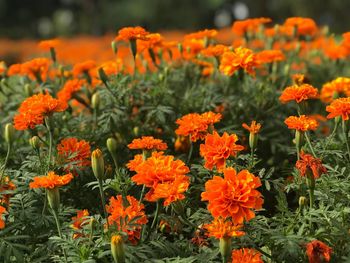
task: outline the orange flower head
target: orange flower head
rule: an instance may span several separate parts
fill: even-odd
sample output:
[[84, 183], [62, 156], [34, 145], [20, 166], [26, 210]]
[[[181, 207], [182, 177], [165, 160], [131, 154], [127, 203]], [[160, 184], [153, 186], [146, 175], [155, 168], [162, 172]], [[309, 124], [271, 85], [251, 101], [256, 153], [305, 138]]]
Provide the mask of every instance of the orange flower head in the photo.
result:
[[143, 28], [139, 26], [135, 27], [125, 27], [119, 30], [116, 39], [116, 41], [125, 41], [141, 39], [142, 40], [147, 40], [147, 37], [149, 33]]
[[41, 79], [42, 80], [46, 80], [47, 75], [51, 61], [47, 58], [36, 58], [34, 59], [26, 62], [22, 64], [20, 69], [22, 74], [26, 75], [33, 80], [37, 80]]
[[67, 102], [72, 98], [73, 94], [81, 90], [82, 86], [86, 83], [85, 80], [79, 79], [71, 79], [73, 80], [68, 80], [64, 85], [62, 89], [57, 93], [57, 96], [59, 100]]
[[350, 97], [346, 97], [348, 98], [340, 98], [333, 101], [330, 105], [326, 107], [326, 111], [330, 113], [327, 116], [328, 119], [333, 118], [340, 116], [344, 121], [349, 120], [350, 110]]
[[308, 257], [309, 261], [309, 263], [318, 263], [329, 262], [331, 257], [332, 249], [324, 243], [318, 240], [313, 240], [306, 245], [306, 253]]
[[261, 257], [262, 257], [262, 254], [254, 249], [248, 248], [243, 248], [241, 249], [237, 249], [232, 251], [232, 256], [231, 254], [232, 262], [233, 263], [264, 263]]
[[66, 138], [62, 140], [61, 141], [60, 143], [57, 147], [58, 152], [58, 156], [68, 165], [67, 169], [70, 170], [74, 168], [81, 168], [86, 166], [90, 166], [90, 162], [91, 150], [89, 142], [82, 140], [79, 141], [77, 138]]
[[129, 149], [133, 149], [152, 150], [156, 150], [163, 151], [167, 149], [167, 144], [165, 143], [160, 139], [156, 139], [152, 136], [142, 136], [142, 138], [134, 139], [128, 146]]
[[232, 168], [228, 168], [224, 170], [224, 178], [218, 176], [214, 176], [213, 179], [209, 180], [205, 183], [205, 189], [206, 191], [201, 194], [202, 201], [209, 201], [208, 209], [214, 217], [221, 217], [226, 218], [231, 217], [234, 224], [241, 224], [245, 221], [248, 221], [255, 217], [254, 210], [262, 208], [263, 200], [261, 193], [255, 189], [261, 186], [260, 179], [252, 174], [247, 170], [243, 170], [238, 173]]
[[234, 22], [232, 26], [232, 30], [236, 35], [241, 36], [248, 32], [256, 33], [261, 25], [271, 22], [271, 19], [262, 17], [263, 18], [255, 18], [237, 21]]
[[321, 160], [318, 158], [316, 158], [309, 154], [305, 154], [302, 150], [300, 154], [300, 158], [301, 159], [296, 162], [296, 168], [298, 169], [301, 176], [306, 176], [306, 174], [308, 170], [312, 172], [314, 178], [316, 179], [320, 177], [320, 175], [327, 173], [327, 169], [322, 164]]
[[264, 50], [256, 54], [258, 64], [270, 63], [277, 62], [285, 60], [285, 56], [281, 50]]
[[183, 161], [179, 160], [174, 160], [174, 156], [170, 156], [163, 155], [163, 152], [153, 152], [151, 157], [150, 157], [135, 167], [136, 174], [131, 178], [137, 185], [144, 185], [151, 188], [149, 192], [145, 195], [145, 200], [150, 201], [156, 201], [163, 198], [165, 207], [171, 203], [185, 198], [184, 193], [188, 188], [189, 184], [189, 177], [185, 175], [190, 171]]
[[96, 62], [93, 60], [88, 60], [80, 63], [76, 63], [73, 68], [72, 73], [73, 71], [73, 76], [76, 78], [83, 74], [89, 74], [90, 76], [90, 71], [94, 70], [96, 67]]
[[208, 134], [205, 139], [205, 144], [200, 144], [200, 154], [205, 160], [205, 168], [212, 170], [215, 165], [218, 171], [224, 170], [226, 164], [226, 160], [231, 156], [236, 156], [238, 151], [243, 151], [244, 147], [236, 144], [238, 138], [236, 134], [229, 134], [225, 132], [221, 137], [215, 130], [212, 134]]
[[49, 116], [55, 112], [61, 112], [65, 110], [68, 106], [66, 102], [53, 98], [48, 94], [38, 94], [28, 98], [23, 101], [20, 106], [18, 110], [19, 114], [15, 115], [14, 120], [14, 127], [18, 130], [25, 130], [29, 128], [32, 129], [37, 125], [43, 124], [45, 116]]
[[203, 227], [208, 231], [208, 235], [211, 237], [215, 237], [217, 239], [226, 238], [237, 237], [245, 235], [245, 234], [242, 230], [241, 232], [242, 225], [236, 225], [230, 220], [225, 220], [225, 219], [221, 217], [217, 217], [209, 224], [204, 225]]
[[224, 45], [218, 44], [217, 45], [211, 46], [209, 46], [201, 51], [201, 54], [207, 57], [219, 57], [229, 50], [229, 47]]
[[66, 185], [73, 179], [73, 175], [70, 173], [67, 174], [62, 176], [56, 175], [55, 172], [51, 171], [49, 172], [48, 172], [47, 176], [38, 177], [34, 177], [32, 182], [29, 185], [31, 189], [36, 188], [41, 188], [52, 189]]
[[340, 77], [339, 77], [334, 80], [330, 82], [325, 83], [322, 88], [321, 91], [320, 97], [322, 101], [328, 103], [332, 102], [335, 98], [342, 94], [343, 94], [348, 97], [350, 96], [350, 78]]
[[56, 48], [60, 43], [61, 42], [57, 39], [52, 39], [48, 40], [45, 40], [41, 41], [38, 43], [38, 47], [43, 50], [50, 50], [52, 48]]
[[251, 123], [251, 125], [249, 126], [245, 123], [242, 124], [242, 127], [247, 130], [251, 133], [255, 134], [259, 133], [259, 132], [261, 128], [261, 124], [256, 122], [254, 119]]
[[218, 33], [218, 31], [213, 29], [206, 29], [204, 30], [203, 30], [196, 32], [185, 35], [185, 39], [199, 39], [210, 38], [214, 38]]
[[143, 161], [143, 156], [142, 154], [138, 154], [134, 156], [134, 159], [129, 161], [126, 166], [127, 166], [127, 168], [131, 171], [135, 171], [137, 166], [141, 164], [144, 160]]
[[310, 35], [310, 36], [314, 35], [317, 31], [317, 26], [315, 22], [315, 21], [310, 18], [295, 17], [291, 17], [287, 19], [286, 20], [283, 26], [287, 27], [288, 28], [295, 28], [296, 30], [297, 35]]
[[106, 209], [109, 215], [108, 217], [108, 221], [110, 225], [116, 227], [117, 231], [121, 231], [127, 234], [129, 240], [132, 244], [136, 244], [140, 237], [142, 225], [146, 224], [148, 221], [146, 215], [144, 211], [144, 205], [138, 202], [138, 200], [132, 196], [127, 195], [124, 200], [121, 194], [115, 197], [111, 197], [107, 206], [106, 204]]
[[13, 64], [8, 68], [7, 75], [7, 76], [20, 75], [21, 75], [22, 71], [22, 65], [20, 64]]
[[315, 118], [306, 116], [305, 115], [301, 115], [300, 117], [295, 116], [291, 116], [286, 119], [285, 122], [289, 129], [298, 130], [303, 132], [311, 130], [316, 130], [319, 124]]
[[307, 83], [308, 81], [308, 80], [304, 74], [293, 74], [292, 77], [293, 83], [298, 86], [300, 86]]
[[0, 198], [0, 204], [4, 205], [9, 206], [10, 200], [10, 199], [12, 196], [12, 194], [1, 194], [2, 192], [7, 191], [12, 191], [16, 189], [16, 187], [12, 181], [11, 181], [9, 177], [5, 176], [4, 176], [0, 182], [0, 193], [2, 198]]
[[82, 227], [88, 223], [88, 219], [89, 213], [87, 209], [83, 209], [85, 210], [77, 210], [77, 216], [73, 217], [72, 218], [73, 223], [71, 225], [72, 228], [76, 230], [82, 229]]
[[302, 102], [302, 101], [310, 99], [314, 99], [318, 97], [318, 90], [312, 86], [308, 84], [304, 84], [300, 85], [295, 85], [287, 87], [282, 93], [279, 99], [284, 104], [289, 102], [290, 101], [295, 101], [298, 103]]
[[5, 208], [6, 207], [4, 207], [0, 205], [0, 229], [3, 229], [5, 226], [5, 220], [3, 218], [3, 214], [7, 212]]
[[242, 47], [238, 47], [233, 51], [229, 51], [224, 53], [221, 59], [220, 65], [219, 68], [222, 73], [229, 76], [233, 75], [234, 72], [240, 69], [244, 70], [248, 73], [255, 76], [254, 67], [258, 66], [258, 63], [257, 58], [253, 51], [247, 48]]

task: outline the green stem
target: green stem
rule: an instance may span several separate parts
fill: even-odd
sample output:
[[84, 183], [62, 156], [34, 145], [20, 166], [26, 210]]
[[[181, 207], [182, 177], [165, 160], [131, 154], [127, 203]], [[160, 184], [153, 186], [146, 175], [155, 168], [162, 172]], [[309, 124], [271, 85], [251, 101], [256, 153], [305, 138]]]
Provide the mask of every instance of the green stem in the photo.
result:
[[[104, 199], [103, 187], [102, 180], [98, 180], [99, 188], [100, 195], [101, 201], [103, 208], [104, 216], [106, 220], [108, 230], [109, 230], [109, 226], [108, 217], [106, 209], [105, 198]], [[103, 232], [103, 229], [102, 230]]]
[[190, 161], [192, 156], [193, 150], [193, 143], [190, 139], [190, 147], [188, 157], [187, 159], [187, 163], [188, 165]]
[[350, 150], [348, 137], [346, 129], [346, 124], [344, 120], [342, 120], [342, 130], [345, 138], [346, 148], [347, 146], [347, 151], [349, 159], [350, 161]]
[[11, 150], [11, 144], [9, 144], [8, 143], [7, 152], [3, 166], [1, 171], [0, 182], [2, 182], [3, 176], [5, 172], [6, 167], [8, 162]]
[[326, 144], [324, 148], [324, 150], [322, 154], [321, 158], [324, 156], [325, 152], [327, 149], [329, 144], [332, 140], [336, 133], [338, 126], [339, 122], [336, 122], [333, 130], [331, 134], [328, 139], [327, 138]]
[[156, 209], [154, 217], [150, 228], [148, 232], [147, 236], [144, 241], [148, 240], [156, 224], [157, 220], [159, 216], [160, 210], [160, 201], [158, 200], [156, 204]]
[[47, 200], [48, 196], [47, 195], [47, 189], [45, 189], [45, 196], [44, 203], [42, 211], [42, 216], [44, 216], [44, 214], [47, 208]]
[[317, 157], [313, 148], [311, 142], [307, 133], [308, 132], [303, 133], [305, 134], [305, 137], [309, 146], [310, 149], [314, 157]]
[[[60, 238], [63, 239], [63, 238], [60, 225], [58, 217], [57, 210], [56, 212], [53, 208], [52, 211], [56, 224], [58, 233]], [[66, 252], [63, 246], [62, 248], [65, 259], [65, 262], [69, 262], [67, 260], [67, 258]]]
[[145, 185], [143, 185], [140, 196], [139, 201], [140, 204], [142, 201], [145, 190]]
[[47, 173], [50, 169], [52, 153], [53, 137], [48, 117], [45, 118], [45, 122], [49, 135], [49, 150], [48, 154], [47, 169]]

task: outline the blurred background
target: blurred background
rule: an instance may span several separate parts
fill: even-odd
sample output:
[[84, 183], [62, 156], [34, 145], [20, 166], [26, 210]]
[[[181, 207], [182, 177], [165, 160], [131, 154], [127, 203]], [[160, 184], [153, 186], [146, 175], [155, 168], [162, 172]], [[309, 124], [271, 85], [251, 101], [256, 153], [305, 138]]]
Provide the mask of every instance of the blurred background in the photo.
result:
[[328, 25], [333, 32], [342, 32], [349, 31], [350, 19], [350, 0], [344, 0], [208, 0], [0, 0], [0, 38], [20, 39], [25, 38], [47, 38], [59, 36], [73, 36], [79, 34], [98, 35], [104, 35], [108, 33], [115, 33], [120, 27], [139, 25], [146, 27], [149, 31], [168, 30], [183, 30], [188, 31], [206, 28], [218, 28], [230, 26], [234, 20], [263, 16], [272, 18], [275, 23], [282, 23], [286, 17], [296, 16], [311, 17], [320, 25]]

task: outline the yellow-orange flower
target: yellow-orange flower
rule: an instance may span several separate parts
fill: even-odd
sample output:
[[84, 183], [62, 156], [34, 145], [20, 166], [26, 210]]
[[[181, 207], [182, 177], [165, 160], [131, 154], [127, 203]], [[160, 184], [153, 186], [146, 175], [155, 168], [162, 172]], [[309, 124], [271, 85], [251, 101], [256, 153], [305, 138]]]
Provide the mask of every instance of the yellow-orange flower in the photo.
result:
[[67, 102], [72, 98], [73, 94], [81, 90], [82, 86], [86, 83], [85, 80], [79, 79], [71, 79], [73, 80], [68, 80], [64, 85], [62, 89], [57, 93], [57, 96], [59, 100]]
[[318, 240], [313, 240], [306, 245], [306, 253], [308, 257], [309, 261], [309, 263], [314, 263], [329, 262], [331, 258], [332, 250], [331, 248], [324, 243]]
[[307, 173], [308, 169], [312, 172], [314, 178], [316, 179], [320, 177], [320, 175], [327, 173], [327, 169], [322, 164], [321, 160], [318, 158], [316, 158], [309, 154], [305, 154], [302, 150], [300, 154], [300, 158], [296, 163], [296, 167], [299, 171], [301, 176], [306, 176], [306, 171]]
[[76, 78], [80, 76], [82, 74], [89, 74], [90, 76], [90, 72], [96, 67], [96, 62], [93, 60], [88, 60], [80, 63], [76, 63], [73, 68], [72, 73], [73, 71], [73, 76]]
[[256, 122], [254, 119], [251, 123], [251, 125], [249, 126], [245, 123], [242, 124], [242, 127], [247, 130], [251, 133], [255, 134], [259, 133], [259, 132], [261, 128], [261, 124]]
[[33, 80], [46, 80], [47, 75], [51, 61], [47, 58], [36, 58], [34, 59], [26, 62], [22, 64], [20, 68], [21, 72], [21, 73], [26, 75]]
[[52, 98], [50, 94], [37, 94], [24, 100], [21, 104], [18, 110], [19, 114], [15, 115], [14, 120], [14, 127], [18, 130], [25, 130], [29, 128], [32, 129], [37, 125], [43, 124], [45, 116], [49, 116], [55, 112], [61, 112], [65, 110], [68, 106], [66, 102], [56, 99]]
[[285, 20], [284, 27], [295, 28], [297, 35], [310, 35], [310, 36], [314, 35], [317, 31], [317, 26], [315, 22], [315, 21], [310, 18], [295, 17], [291, 17]]
[[225, 132], [221, 137], [218, 133], [214, 131], [213, 134], [208, 134], [205, 139], [205, 144], [200, 144], [200, 154], [205, 160], [205, 168], [212, 170], [214, 166], [220, 171], [225, 168], [226, 160], [231, 156], [236, 156], [238, 151], [243, 151], [244, 147], [236, 144], [238, 138], [236, 134], [229, 134]]
[[259, 65], [256, 56], [253, 52], [253, 51], [247, 48], [242, 47], [238, 47], [233, 51], [229, 51], [224, 53], [222, 56], [219, 69], [220, 69], [220, 71], [226, 75], [230, 76], [236, 71], [240, 69], [241, 69], [252, 75], [255, 75], [254, 68]]
[[319, 124], [318, 124], [317, 120], [312, 117], [304, 116], [306, 115], [302, 115], [299, 117], [295, 116], [291, 116], [286, 119], [285, 122], [285, 123], [288, 127], [290, 129], [298, 130], [303, 132], [311, 130], [316, 130]]
[[256, 188], [260, 187], [261, 185], [260, 179], [252, 174], [247, 170], [243, 170], [238, 173], [232, 168], [228, 168], [224, 170], [224, 178], [218, 176], [214, 176], [213, 179], [209, 180], [205, 183], [205, 189], [206, 191], [201, 194], [202, 201], [209, 201], [208, 209], [214, 217], [221, 217], [226, 218], [231, 217], [234, 224], [241, 224], [245, 221], [248, 221], [255, 217], [254, 210], [261, 209], [263, 202], [262, 195]]
[[126, 166], [127, 166], [127, 168], [131, 171], [135, 171], [137, 166], [141, 164], [144, 160], [143, 161], [143, 156], [142, 154], [138, 154], [134, 156], [134, 159], [129, 161]]
[[132, 244], [136, 244], [140, 237], [141, 229], [142, 225], [147, 223], [148, 220], [144, 211], [144, 205], [138, 202], [138, 200], [132, 196], [128, 196], [124, 199], [121, 194], [115, 197], [111, 197], [109, 201], [109, 205], [106, 205], [106, 209], [109, 215], [108, 218], [109, 225], [116, 227], [117, 231], [123, 232], [127, 234], [129, 240]]
[[147, 40], [147, 37], [149, 33], [143, 28], [139, 26], [135, 27], [125, 27], [121, 29], [118, 31], [118, 35], [116, 38], [117, 41], [123, 40], [124, 41], [135, 40], [139, 39], [143, 40]]
[[[87, 209], [83, 209], [85, 210], [77, 210], [77, 215], [73, 217], [72, 218], [73, 223], [70, 225], [74, 230], [79, 231], [86, 225], [89, 223], [89, 218], [88, 220], [89, 213]], [[73, 239], [75, 239], [83, 236], [83, 234], [78, 232], [73, 234]]]
[[153, 152], [151, 157], [150, 157], [138, 165], [134, 168], [136, 173], [131, 179], [138, 185], [144, 185], [151, 188], [149, 192], [145, 195], [145, 200], [150, 201], [156, 201], [163, 198], [165, 207], [171, 203], [185, 198], [184, 193], [187, 189], [189, 185], [189, 177], [185, 175], [190, 171], [183, 161], [179, 160], [174, 160], [174, 156], [170, 156], [165, 155], [161, 152]]
[[202, 54], [207, 57], [219, 57], [227, 51], [229, 50], [229, 47], [224, 45], [218, 44], [217, 45], [211, 46], [209, 46], [201, 51], [201, 55]]
[[48, 40], [43, 40], [38, 43], [38, 47], [44, 50], [50, 50], [52, 48], [56, 48], [60, 43], [61, 42], [57, 39], [50, 39]]
[[206, 29], [196, 32], [185, 35], [185, 39], [198, 39], [209, 38], [213, 38], [218, 34], [217, 30], [211, 29]]
[[262, 17], [263, 18], [255, 18], [237, 21], [234, 22], [232, 26], [232, 30], [235, 34], [239, 36], [243, 36], [245, 33], [250, 32], [254, 33], [258, 31], [259, 27], [263, 24], [265, 24], [271, 22], [271, 19]]
[[338, 77], [332, 81], [324, 84], [321, 90], [320, 97], [322, 101], [328, 103], [332, 102], [334, 98], [340, 95], [343, 94], [348, 97], [350, 96], [350, 78], [340, 77]]
[[167, 149], [167, 144], [165, 143], [160, 139], [156, 139], [152, 136], [142, 136], [142, 138], [134, 139], [128, 146], [129, 149], [133, 149], [152, 150], [156, 150], [163, 151]]
[[1, 196], [0, 200], [0, 204], [3, 205], [9, 206], [9, 202], [12, 195], [13, 194], [7, 193], [9, 194], [4, 194], [1, 192], [8, 191], [12, 191], [16, 189], [16, 187], [12, 181], [11, 181], [9, 177], [5, 176], [4, 176], [0, 182], [0, 196]]
[[287, 87], [282, 93], [279, 99], [282, 103], [287, 103], [290, 101], [295, 101], [299, 103], [305, 100], [317, 98], [318, 96], [318, 90], [312, 86], [308, 84], [304, 84], [300, 85], [295, 85]]
[[237, 249], [232, 251], [231, 260], [232, 258], [232, 263], [264, 263], [261, 257], [262, 257], [261, 253], [251, 248], [243, 248], [241, 249]]
[[350, 108], [350, 97], [346, 97], [348, 98], [340, 98], [333, 101], [330, 105], [326, 107], [326, 111], [330, 113], [327, 116], [327, 118], [334, 118], [339, 116], [340, 117], [344, 120], [349, 120]]
[[62, 176], [56, 175], [55, 172], [51, 171], [49, 172], [48, 172], [47, 176], [38, 177], [34, 177], [32, 182], [29, 184], [30, 188], [41, 188], [52, 189], [56, 187], [60, 187], [64, 185], [66, 185], [73, 179], [73, 175], [70, 173], [66, 174]]
[[243, 236], [245, 233], [240, 229], [244, 226], [235, 224], [230, 220], [227, 220], [221, 217], [217, 217], [209, 224], [205, 224], [203, 227], [208, 231], [208, 235], [211, 237], [215, 237], [216, 239], [227, 238]]
[[282, 52], [281, 50], [264, 50], [256, 54], [257, 63], [259, 64], [270, 63], [281, 61], [285, 60], [285, 56]]

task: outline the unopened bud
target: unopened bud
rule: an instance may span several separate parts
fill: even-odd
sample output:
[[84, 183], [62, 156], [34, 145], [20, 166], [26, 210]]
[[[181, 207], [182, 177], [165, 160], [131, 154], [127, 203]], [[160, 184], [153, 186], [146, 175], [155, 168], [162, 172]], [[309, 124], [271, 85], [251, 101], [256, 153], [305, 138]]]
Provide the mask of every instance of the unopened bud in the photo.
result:
[[33, 136], [33, 137], [29, 139], [29, 142], [31, 146], [34, 150], [38, 150], [40, 147], [40, 140], [38, 136]]
[[231, 238], [229, 237], [220, 238], [220, 240], [219, 247], [221, 255], [223, 259], [223, 262], [228, 262], [229, 256], [230, 258], [231, 246]]
[[113, 258], [115, 263], [124, 263], [125, 261], [125, 257], [124, 244], [122, 236], [118, 235], [114, 235], [111, 239], [111, 250]]
[[295, 142], [298, 153], [299, 152], [301, 151], [301, 148], [304, 142], [304, 133], [298, 130], [296, 130], [295, 135]]
[[49, 205], [51, 209], [57, 212], [59, 210], [60, 198], [59, 188], [57, 187], [56, 187], [52, 189], [47, 189], [47, 196]]
[[117, 42], [116, 41], [112, 41], [111, 43], [111, 47], [114, 54], [117, 54], [118, 51], [117, 46]]
[[251, 132], [249, 136], [249, 144], [250, 148], [254, 151], [256, 149], [258, 140], [258, 134], [256, 133]]
[[134, 136], [137, 137], [139, 136], [139, 127], [137, 126], [136, 125], [133, 129]]
[[98, 92], [97, 92], [93, 94], [91, 100], [91, 105], [93, 109], [98, 109], [100, 104], [100, 96]]
[[104, 176], [104, 160], [103, 155], [100, 149], [97, 149], [93, 151], [91, 157], [91, 164], [93, 172], [95, 176], [98, 180], [102, 180]]
[[300, 196], [299, 199], [299, 207], [302, 208], [304, 207], [307, 201], [307, 198], [304, 196]]
[[11, 123], [7, 123], [5, 126], [5, 130], [4, 134], [5, 140], [9, 145], [12, 145], [13, 141], [14, 143], [15, 135], [15, 130], [12, 124]]
[[112, 155], [116, 153], [118, 144], [116, 140], [117, 139], [115, 139], [111, 137], [112, 138], [108, 138], [106, 143], [108, 151], [112, 154]]
[[29, 97], [33, 95], [33, 89], [31, 85], [29, 84], [25, 84], [24, 88], [26, 96]]

